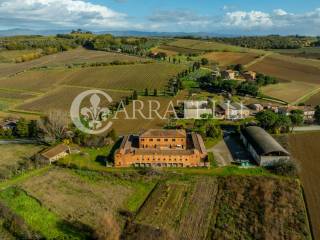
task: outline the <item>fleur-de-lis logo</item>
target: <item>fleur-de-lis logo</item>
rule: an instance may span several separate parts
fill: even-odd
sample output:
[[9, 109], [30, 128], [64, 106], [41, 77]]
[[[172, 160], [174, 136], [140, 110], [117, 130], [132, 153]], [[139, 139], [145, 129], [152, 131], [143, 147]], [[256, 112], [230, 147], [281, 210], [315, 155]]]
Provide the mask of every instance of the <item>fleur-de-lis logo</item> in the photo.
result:
[[[70, 112], [72, 120], [76, 127], [82, 131], [86, 133], [93, 134], [98, 134], [102, 133], [110, 128], [113, 122], [109, 122], [105, 126], [103, 123], [107, 121], [109, 116], [110, 116], [111, 112], [107, 107], [101, 105], [102, 102], [100, 96], [105, 97], [110, 104], [112, 101], [112, 99], [109, 95], [102, 91], [98, 90], [89, 90], [79, 94], [74, 100], [71, 106]], [[90, 97], [89, 101], [91, 106], [81, 107], [81, 104], [86, 97]]]
[[85, 119], [88, 123], [89, 127], [92, 129], [97, 129], [101, 128], [102, 124], [102, 122], [106, 121], [110, 113], [110, 110], [106, 107], [99, 107], [101, 99], [100, 98], [97, 94], [93, 94], [90, 98], [91, 107], [85, 107], [81, 108], [81, 114]]

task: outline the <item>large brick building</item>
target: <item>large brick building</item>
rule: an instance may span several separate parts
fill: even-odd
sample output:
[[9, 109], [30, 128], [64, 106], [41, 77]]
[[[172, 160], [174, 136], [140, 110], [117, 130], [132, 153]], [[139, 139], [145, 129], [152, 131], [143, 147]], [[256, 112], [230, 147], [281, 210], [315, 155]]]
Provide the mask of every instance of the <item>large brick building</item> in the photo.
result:
[[115, 167], [143, 166], [148, 167], [156, 166], [163, 167], [187, 167], [206, 166], [205, 161], [207, 157], [207, 152], [202, 139], [200, 135], [195, 133], [187, 134], [185, 130], [163, 130], [151, 129], [138, 136], [130, 135], [123, 138], [120, 148], [115, 153]]

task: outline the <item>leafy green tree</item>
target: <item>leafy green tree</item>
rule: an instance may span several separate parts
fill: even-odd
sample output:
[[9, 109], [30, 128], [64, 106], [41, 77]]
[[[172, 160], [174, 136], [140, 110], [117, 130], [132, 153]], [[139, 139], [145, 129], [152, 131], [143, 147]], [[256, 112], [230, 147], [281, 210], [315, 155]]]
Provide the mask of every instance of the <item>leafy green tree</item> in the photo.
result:
[[278, 118], [278, 115], [275, 113], [269, 110], [265, 110], [267, 111], [262, 111], [258, 113], [257, 112], [256, 119], [258, 120], [261, 127], [267, 130], [273, 129], [274, 126]]
[[289, 131], [290, 127], [292, 124], [290, 117], [282, 114], [280, 115], [278, 115], [278, 117], [274, 125], [274, 131], [277, 133], [285, 133]]
[[207, 65], [209, 62], [210, 61], [206, 58], [202, 58], [201, 61], [201, 65]]
[[212, 138], [220, 138], [222, 135], [222, 131], [220, 127], [216, 125], [209, 123], [206, 127], [206, 136]]
[[157, 89], [154, 89], [154, 93], [153, 94], [154, 96], [158, 96], [158, 92]]
[[236, 89], [238, 85], [237, 81], [231, 80], [224, 80], [226, 81], [222, 81], [221, 86], [222, 89], [233, 94], [235, 94], [236, 93]]
[[314, 115], [316, 123], [320, 124], [320, 105], [318, 105], [317, 107], [316, 105], [315, 111], [315, 115]]
[[130, 102], [129, 97], [127, 95], [125, 98], [125, 105], [128, 105]]
[[237, 91], [238, 94], [242, 95], [249, 94], [247, 95], [257, 96], [259, 93], [259, 86], [256, 84], [254, 83], [244, 82], [242, 83], [238, 86]]
[[17, 122], [16, 131], [16, 135], [19, 137], [28, 137], [29, 135], [29, 131], [28, 122], [23, 118], [22, 118]]
[[114, 141], [116, 141], [118, 138], [116, 131], [113, 129], [112, 128], [108, 134], [108, 138], [109, 137]]
[[138, 99], [138, 95], [136, 90], [134, 90], [132, 96], [132, 100], [137, 100]]
[[304, 114], [302, 110], [292, 110], [290, 116], [290, 117], [292, 124], [292, 131], [295, 126], [299, 126], [303, 124], [304, 120]]
[[298, 174], [298, 169], [295, 162], [292, 160], [280, 160], [272, 165], [266, 167], [269, 171], [273, 173], [281, 176], [285, 176], [296, 177]]
[[236, 71], [240, 72], [241, 73], [245, 71], [243, 70], [245, 70], [243, 65], [241, 64], [236, 64], [233, 69]]
[[38, 135], [38, 128], [37, 121], [35, 120], [31, 120], [29, 124], [28, 125], [29, 137], [34, 138], [36, 138]]

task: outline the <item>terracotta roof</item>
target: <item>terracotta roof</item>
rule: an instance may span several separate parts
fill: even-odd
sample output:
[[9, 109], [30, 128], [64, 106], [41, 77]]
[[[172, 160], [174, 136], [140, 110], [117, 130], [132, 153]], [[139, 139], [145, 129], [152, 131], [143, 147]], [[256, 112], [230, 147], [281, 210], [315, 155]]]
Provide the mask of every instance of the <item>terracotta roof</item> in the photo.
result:
[[186, 131], [184, 130], [170, 130], [154, 129], [150, 129], [140, 135], [140, 137], [145, 138], [185, 138], [186, 136]]
[[50, 159], [61, 153], [65, 152], [69, 150], [69, 147], [64, 144], [60, 144], [56, 146], [43, 151], [42, 153], [41, 151], [41, 155], [46, 158], [49, 159]]

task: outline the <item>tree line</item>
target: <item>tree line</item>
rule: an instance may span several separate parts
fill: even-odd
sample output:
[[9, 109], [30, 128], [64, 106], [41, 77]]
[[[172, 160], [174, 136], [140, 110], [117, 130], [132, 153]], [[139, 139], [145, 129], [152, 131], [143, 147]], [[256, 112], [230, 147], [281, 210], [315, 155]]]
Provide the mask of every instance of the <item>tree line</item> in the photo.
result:
[[192, 39], [198, 39], [212, 40], [218, 42], [234, 45], [242, 47], [260, 49], [295, 49], [305, 47], [309, 47], [313, 46], [320, 45], [320, 41], [317, 37], [301, 36], [297, 35], [291, 36], [267, 35], [269, 36], [252, 36], [230, 37], [209, 37], [203, 38], [192, 36], [186, 36], [181, 38]]
[[310, 47], [317, 39], [312, 37], [296, 36], [285, 36], [271, 35], [269, 36], [262, 36], [246, 37], [224, 38], [212, 38], [216, 41], [234, 45], [248, 48], [263, 49], [295, 49], [305, 47]]

